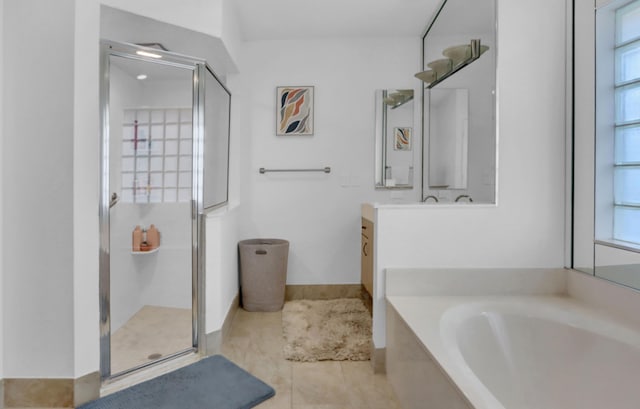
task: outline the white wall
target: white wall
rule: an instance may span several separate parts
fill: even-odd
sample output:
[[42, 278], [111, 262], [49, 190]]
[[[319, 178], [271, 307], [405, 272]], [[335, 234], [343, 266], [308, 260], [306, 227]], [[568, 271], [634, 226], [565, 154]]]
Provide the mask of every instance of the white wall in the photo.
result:
[[75, 1], [74, 78], [74, 142], [73, 153], [74, 167], [73, 180], [74, 216], [74, 356], [74, 378], [99, 370], [99, 304], [97, 300], [99, 288], [99, 227], [98, 220], [100, 173], [100, 144], [99, 65], [99, 31], [100, 21], [99, 2], [95, 1]]
[[[4, 237], [2, 232], [4, 231], [3, 224], [3, 200], [4, 202], [3, 193], [4, 188], [3, 169], [3, 165], [0, 164], [0, 379], [3, 378], [4, 335], [4, 296], [3, 292], [4, 270], [4, 261], [3, 254], [4, 248], [3, 243]], [[4, 68], [4, 2], [0, 2], [0, 95], [4, 95], [4, 74], [3, 76]], [[4, 123], [3, 118], [4, 114], [3, 103], [3, 98], [0, 96], [0, 157], [4, 163], [3, 157], [4, 137]], [[0, 392], [0, 399], [3, 399], [1, 390]]]
[[[498, 79], [499, 177], [497, 206], [400, 206], [378, 209], [378, 224], [376, 228], [377, 252], [374, 305], [374, 341], [376, 348], [384, 347], [384, 272], [386, 268], [410, 267], [485, 268], [489, 267], [554, 268], [563, 267], [564, 223], [564, 146], [565, 68], [563, 64], [565, 53], [565, 3], [555, 0], [517, 0], [500, 3], [498, 18]], [[545, 21], [545, 30], [539, 30], [539, 21]]]
[[[234, 63], [238, 60], [240, 51], [244, 44], [236, 10], [234, 6], [235, 0], [221, 0], [222, 15], [221, 22], [222, 28], [219, 36], [227, 51]], [[238, 72], [236, 70], [232, 72]]]
[[[232, 138], [243, 138], [246, 144], [242, 147], [243, 185], [243, 201], [246, 205], [242, 238], [263, 237], [283, 238], [290, 241], [288, 284], [335, 284], [360, 282], [360, 203], [368, 201], [387, 201], [392, 197], [404, 197], [415, 202], [419, 195], [419, 187], [405, 192], [374, 191], [373, 171], [375, 90], [386, 88], [414, 88], [417, 96], [421, 82], [412, 76], [420, 67], [420, 38], [396, 39], [360, 39], [248, 42], [240, 60], [240, 75], [230, 77], [234, 98], [242, 98], [233, 109], [243, 114], [232, 123]], [[302, 137], [275, 137], [275, 110], [276, 86], [315, 85], [315, 135]], [[317, 173], [259, 174], [258, 168], [319, 168], [331, 166], [331, 174]], [[419, 129], [420, 125], [417, 121], [414, 128]]]
[[210, 212], [206, 217], [206, 303], [206, 315], [205, 330], [207, 334], [221, 329], [227, 314], [238, 292], [238, 252], [237, 245], [239, 234], [238, 218], [240, 213], [238, 206], [232, 205]]
[[[64, 378], [73, 377], [73, 277], [74, 265], [73, 230], [74, 218], [73, 185], [73, 107], [74, 71], [73, 60], [74, 28], [74, 0], [64, 0], [53, 2], [45, 0], [6, 0], [4, 4], [4, 121], [3, 134], [12, 136], [5, 139], [2, 153], [3, 179], [4, 312], [4, 376], [8, 378], [49, 377]], [[43, 61], [48, 62], [43, 72]]]
[[221, 73], [238, 71], [234, 61], [230, 57], [229, 50], [220, 38], [215, 37], [180, 26], [167, 23], [115, 8], [105, 6], [100, 9], [100, 22], [101, 38], [110, 40], [136, 44], [155, 43], [161, 44], [170, 51], [185, 55], [194, 56], [204, 59]]
[[223, 0], [181, 0], [179, 3], [174, 0], [101, 0], [102, 4], [171, 24], [187, 28], [215, 37], [221, 37], [223, 28], [222, 25], [222, 8]]
[[594, 0], [575, 0], [575, 67], [574, 102], [575, 106], [574, 133], [575, 137], [574, 148], [574, 214], [573, 235], [574, 244], [573, 251], [573, 267], [581, 270], [592, 271], [594, 256], [593, 240], [594, 236], [594, 162], [595, 131], [594, 127], [595, 103], [595, 67], [594, 62], [595, 56], [594, 41], [595, 29]]

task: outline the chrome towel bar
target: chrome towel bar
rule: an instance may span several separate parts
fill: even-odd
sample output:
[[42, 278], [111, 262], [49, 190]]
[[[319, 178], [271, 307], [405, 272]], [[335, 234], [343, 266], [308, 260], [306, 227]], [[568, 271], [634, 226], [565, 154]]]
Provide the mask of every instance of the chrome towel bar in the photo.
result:
[[258, 173], [263, 174], [269, 172], [321, 172], [328, 173], [332, 172], [330, 167], [325, 167], [321, 169], [270, 169], [260, 168]]

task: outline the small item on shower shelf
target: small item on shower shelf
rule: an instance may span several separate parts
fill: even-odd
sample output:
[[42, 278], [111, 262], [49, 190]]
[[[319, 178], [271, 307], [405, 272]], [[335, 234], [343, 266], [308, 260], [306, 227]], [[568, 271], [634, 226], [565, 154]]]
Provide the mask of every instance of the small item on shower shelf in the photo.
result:
[[147, 236], [146, 241], [151, 247], [151, 249], [155, 249], [159, 247], [160, 243], [160, 234], [158, 230], [155, 226], [154, 224], [151, 224], [147, 231]]
[[134, 229], [132, 235], [132, 251], [141, 251], [141, 245], [143, 240], [142, 235], [142, 231], [139, 225], [137, 225]]

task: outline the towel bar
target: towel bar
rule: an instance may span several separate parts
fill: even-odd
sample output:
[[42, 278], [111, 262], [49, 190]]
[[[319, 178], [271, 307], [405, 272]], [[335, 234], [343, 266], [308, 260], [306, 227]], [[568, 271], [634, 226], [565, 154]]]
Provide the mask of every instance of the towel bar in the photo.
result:
[[260, 168], [258, 173], [263, 174], [269, 172], [321, 172], [328, 173], [332, 172], [330, 167], [325, 167], [321, 169], [270, 169]]

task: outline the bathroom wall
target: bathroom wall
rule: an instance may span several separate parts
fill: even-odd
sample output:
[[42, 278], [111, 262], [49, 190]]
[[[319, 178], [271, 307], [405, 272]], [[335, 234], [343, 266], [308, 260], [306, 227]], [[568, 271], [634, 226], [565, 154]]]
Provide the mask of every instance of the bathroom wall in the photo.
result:
[[[238, 22], [238, 18], [233, 3], [237, 0], [221, 0], [221, 11], [222, 15], [221, 22], [222, 27], [219, 36], [227, 52], [234, 64], [234, 67], [240, 51], [244, 45], [242, 34]], [[220, 74], [223, 73], [217, 69]], [[237, 69], [233, 71], [237, 73]]]
[[207, 334], [220, 330], [238, 292], [238, 267], [237, 246], [240, 214], [238, 205], [232, 205], [210, 212], [206, 218], [206, 234], [207, 238], [206, 245], [207, 250], [206, 257], [206, 301], [206, 315], [205, 330]]
[[77, 378], [99, 370], [99, 342], [95, 342], [99, 332], [99, 303], [95, 302], [99, 289], [99, 227], [97, 213], [99, 202], [100, 170], [97, 164], [100, 160], [100, 127], [99, 82], [100, 78], [99, 59], [99, 43], [100, 9], [98, 1], [75, 1], [74, 76], [73, 90], [74, 106], [74, 148], [73, 152], [74, 168], [73, 177], [74, 221], [74, 297], [74, 370], [73, 377]]
[[573, 267], [585, 271], [593, 271], [594, 251], [593, 241], [594, 235], [594, 203], [595, 125], [593, 120], [595, 113], [595, 49], [594, 45], [595, 27], [594, 0], [576, 0], [574, 5], [575, 23], [575, 53], [574, 116], [574, 148], [573, 215], [573, 247], [572, 251], [573, 259]]
[[134, 1], [126, 0], [103, 0], [99, 3], [112, 7], [151, 18], [155, 20], [191, 29], [215, 37], [220, 37], [223, 31], [222, 16], [223, 16], [222, 9], [223, 3], [230, 0], [181, 0], [179, 5], [173, 0], [138, 0]]
[[[418, 201], [419, 187], [409, 191], [375, 191], [373, 177], [375, 90], [386, 88], [413, 88], [419, 96], [421, 83], [412, 76], [420, 67], [420, 38], [378, 39], [345, 39], [270, 41], [247, 42], [240, 59], [240, 74], [228, 77], [236, 102], [232, 110], [241, 115], [232, 122], [232, 137], [245, 141], [241, 158], [243, 210], [241, 238], [266, 237], [284, 238], [290, 241], [288, 284], [336, 284], [360, 282], [360, 204], [367, 201], [388, 201], [392, 198]], [[313, 136], [275, 137], [275, 104], [276, 86], [315, 85], [315, 127]], [[258, 168], [319, 168], [331, 166], [331, 174], [317, 173], [258, 174]], [[420, 129], [420, 114], [416, 112], [414, 129]], [[416, 156], [420, 146], [414, 145]]]
[[206, 60], [220, 72], [237, 71], [235, 63], [229, 56], [230, 51], [220, 38], [215, 38], [186, 27], [167, 23], [119, 9], [103, 6], [100, 10], [100, 37], [107, 40], [131, 43], [159, 43], [169, 50], [185, 55], [196, 56]]
[[[395, 267], [416, 267], [479, 268], [486, 267], [558, 268], [564, 266], [564, 199], [565, 65], [565, 3], [554, 0], [516, 0], [500, 3], [498, 18], [498, 118], [499, 143], [498, 206], [485, 205], [471, 206], [392, 206], [378, 209], [376, 284], [374, 307], [374, 341], [376, 348], [384, 348], [384, 269]], [[540, 21], [545, 21], [545, 30], [539, 31]]]
[[[4, 8], [3, 136], [2, 158], [3, 174], [3, 269], [4, 353], [2, 358], [5, 378], [73, 378], [74, 328], [73, 323], [74, 221], [73, 182], [74, 162], [74, 103], [73, 99], [74, 79], [73, 51], [74, 37], [74, 0], [62, 0], [54, 2], [46, 0], [5, 0]], [[89, 208], [95, 216], [97, 207]], [[92, 302], [97, 305], [97, 297]]]
[[[3, 170], [4, 166], [0, 163], [0, 297], [2, 298], [0, 301], [0, 379], [3, 379], [3, 373], [4, 361], [3, 357], [4, 353], [4, 291], [3, 287], [4, 277], [4, 261], [3, 254], [4, 250], [3, 219], [4, 219], [3, 206], [4, 200], [3, 195], [4, 187]], [[4, 39], [4, 2], [0, 2], [0, 96], [4, 95]], [[4, 149], [4, 120], [3, 97], [0, 97], [0, 157], [2, 164], [4, 161], [3, 155]], [[2, 386], [0, 386], [0, 402], [3, 402], [3, 393]]]

